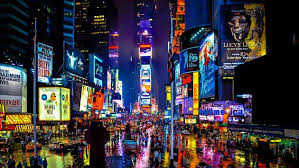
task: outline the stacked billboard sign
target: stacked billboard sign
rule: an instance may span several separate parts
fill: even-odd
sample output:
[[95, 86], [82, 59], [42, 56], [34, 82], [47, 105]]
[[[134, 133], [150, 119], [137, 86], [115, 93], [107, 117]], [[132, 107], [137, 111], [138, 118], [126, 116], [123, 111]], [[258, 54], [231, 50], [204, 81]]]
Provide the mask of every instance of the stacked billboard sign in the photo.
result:
[[176, 105], [181, 104], [182, 94], [182, 80], [180, 76], [180, 64], [177, 64], [175, 67], [175, 82], [176, 100], [175, 98]]
[[150, 65], [146, 64], [148, 65], [141, 65], [141, 75], [140, 73], [141, 79], [151, 79], [151, 72]]
[[94, 84], [95, 84], [102, 87], [103, 86], [103, 82], [104, 71], [103, 60], [99, 58], [96, 54], [89, 54], [89, 62], [90, 60], [89, 67], [89, 74], [90, 80], [94, 82]]
[[14, 66], [4, 64], [0, 64], [0, 104], [4, 105], [6, 110], [6, 112], [27, 112], [27, 76], [24, 70], [21, 68]]
[[214, 97], [215, 95], [215, 73], [217, 69], [217, 67], [215, 64], [217, 57], [217, 41], [215, 37], [214, 32], [211, 32], [200, 41], [199, 50], [199, 66], [200, 80], [199, 82], [200, 98], [205, 98]]
[[69, 71], [70, 72], [80, 76], [84, 76], [84, 55], [75, 49], [65, 44], [65, 49], [64, 66], [65, 70]]
[[225, 5], [221, 6], [221, 53], [222, 57], [221, 59], [222, 65], [224, 70], [233, 70], [237, 66], [245, 62], [253, 60], [262, 56], [266, 55], [266, 48], [265, 13], [265, 9], [263, 4], [240, 4], [236, 5]]
[[53, 64], [53, 47], [40, 43], [38, 43], [37, 46], [38, 67], [38, 82], [47, 83], [49, 83], [49, 76], [50, 78], [52, 74]]
[[42, 87], [40, 88], [39, 89], [39, 114], [38, 116], [40, 121], [69, 121], [70, 119], [70, 89], [61, 87]]

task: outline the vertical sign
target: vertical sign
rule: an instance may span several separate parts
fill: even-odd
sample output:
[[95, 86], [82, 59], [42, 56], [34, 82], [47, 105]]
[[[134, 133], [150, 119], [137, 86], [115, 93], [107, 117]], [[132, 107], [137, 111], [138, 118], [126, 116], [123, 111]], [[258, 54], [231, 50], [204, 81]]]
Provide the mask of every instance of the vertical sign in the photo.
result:
[[38, 64], [38, 82], [47, 83], [49, 83], [49, 78], [52, 74], [53, 54], [53, 47], [40, 43], [39, 42], [37, 46]]
[[199, 105], [199, 72], [194, 72], [193, 75], [193, 115], [198, 115]]

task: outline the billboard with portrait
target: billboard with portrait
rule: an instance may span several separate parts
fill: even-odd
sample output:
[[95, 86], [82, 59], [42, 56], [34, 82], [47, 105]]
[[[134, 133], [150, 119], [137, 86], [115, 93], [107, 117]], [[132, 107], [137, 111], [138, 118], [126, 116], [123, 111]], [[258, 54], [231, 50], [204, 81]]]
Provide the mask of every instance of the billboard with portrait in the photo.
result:
[[84, 112], [91, 111], [91, 110], [93, 106], [93, 97], [95, 90], [94, 88], [84, 85], [82, 85], [81, 95], [80, 106], [80, 111]]
[[200, 75], [199, 82], [199, 87], [200, 93], [199, 97], [201, 98], [205, 98], [214, 97], [215, 95], [215, 73], [217, 69], [217, 67], [215, 64], [217, 57], [217, 40], [216, 40], [214, 32], [211, 32], [201, 40], [199, 46], [199, 71]]
[[64, 60], [64, 66], [65, 70], [80, 76], [84, 76], [84, 55], [77, 50], [67, 45], [65, 45], [65, 50], [64, 55], [65, 53]]
[[95, 84], [102, 87], [103, 83], [102, 85], [104, 76], [104, 68], [103, 61], [98, 55], [94, 54], [89, 54], [89, 74], [90, 80], [94, 82], [94, 84]]
[[181, 75], [184, 74], [196, 71], [200, 70], [199, 69], [199, 65], [198, 46], [190, 48], [184, 50], [180, 52], [180, 57], [179, 55], [180, 61], [180, 73]]
[[47, 77], [51, 77], [52, 73], [53, 65], [53, 47], [43, 44], [39, 42], [38, 42], [37, 46], [37, 50], [38, 68], [38, 82], [47, 83], [49, 83], [49, 78]]
[[40, 121], [66, 121], [70, 120], [70, 89], [66, 88], [58, 87], [40, 87], [38, 93], [39, 91], [39, 112], [38, 116]]
[[0, 64], [0, 104], [4, 105], [6, 110], [6, 112], [27, 112], [27, 76], [25, 72], [22, 68], [14, 66], [4, 64]]
[[231, 70], [238, 65], [253, 60], [262, 56], [266, 55], [266, 37], [265, 8], [263, 4], [239, 4], [235, 5], [225, 5], [221, 6], [221, 57], [221, 62], [224, 70]]

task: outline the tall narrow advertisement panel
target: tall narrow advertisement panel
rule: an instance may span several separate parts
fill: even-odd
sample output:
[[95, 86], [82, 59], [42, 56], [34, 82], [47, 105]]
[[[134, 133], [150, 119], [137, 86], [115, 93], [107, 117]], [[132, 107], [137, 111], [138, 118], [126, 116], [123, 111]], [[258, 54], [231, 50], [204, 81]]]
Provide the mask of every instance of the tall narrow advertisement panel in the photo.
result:
[[50, 78], [52, 74], [53, 64], [53, 47], [40, 43], [38, 43], [37, 46], [38, 67], [38, 82], [47, 83], [49, 83], [49, 76]]
[[39, 88], [39, 120], [42, 121], [59, 121], [60, 119], [60, 112], [61, 108], [60, 103], [60, 88], [58, 87], [46, 87], [44, 88]]
[[262, 56], [266, 55], [266, 47], [265, 8], [263, 4], [240, 4], [238, 5], [225, 5], [221, 6], [221, 53], [222, 57], [221, 59], [222, 65], [224, 70], [231, 70], [235, 67], [242, 63], [251, 61]]
[[213, 31], [205, 37], [201, 40], [199, 47], [199, 64], [200, 80], [199, 82], [200, 98], [205, 98], [214, 97], [215, 95], [215, 73], [217, 69], [217, 67], [215, 64], [217, 57], [217, 46], [217, 42]]

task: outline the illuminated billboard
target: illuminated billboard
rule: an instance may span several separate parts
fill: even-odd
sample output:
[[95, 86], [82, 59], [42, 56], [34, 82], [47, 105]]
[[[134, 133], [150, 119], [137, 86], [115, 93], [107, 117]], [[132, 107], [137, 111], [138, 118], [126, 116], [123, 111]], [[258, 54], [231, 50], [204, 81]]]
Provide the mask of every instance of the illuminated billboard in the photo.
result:
[[179, 58], [180, 58], [180, 73], [181, 75], [184, 74], [196, 71], [200, 70], [199, 69], [199, 65], [198, 46], [190, 48], [181, 51]]
[[110, 90], [111, 90], [112, 86], [111, 87], [111, 83], [112, 79], [111, 81], [112, 77], [111, 72], [109, 71], [107, 71], [107, 89]]
[[147, 56], [152, 57], [152, 46], [150, 45], [140, 45], [139, 48], [139, 58], [142, 57]]
[[217, 69], [217, 67], [215, 64], [217, 57], [217, 42], [215, 37], [214, 32], [211, 32], [201, 40], [199, 46], [199, 70], [200, 74], [199, 87], [200, 93], [199, 97], [201, 98], [205, 98], [214, 97], [215, 95], [215, 73]]
[[94, 88], [84, 85], [82, 85], [81, 94], [80, 106], [79, 110], [84, 112], [91, 111], [91, 110], [93, 106], [93, 102]]
[[239, 4], [237, 5], [225, 5], [221, 6], [221, 53], [222, 57], [221, 59], [222, 65], [224, 70], [231, 70], [235, 67], [242, 63], [250, 61], [260, 57], [266, 55], [266, 36], [265, 9], [263, 4]]
[[49, 78], [47, 77], [51, 77], [52, 73], [53, 65], [53, 47], [43, 44], [39, 42], [38, 42], [37, 46], [37, 50], [38, 68], [38, 82], [47, 83], [49, 83]]
[[141, 82], [141, 95], [144, 96], [150, 96], [151, 90], [151, 84], [150, 79], [142, 79]]
[[191, 97], [187, 97], [189, 98], [184, 98], [182, 102], [182, 110], [183, 114], [189, 115], [193, 115], [193, 98]]
[[39, 112], [38, 116], [40, 121], [69, 121], [70, 119], [70, 89], [66, 88], [58, 87], [43, 87], [39, 88]]
[[151, 103], [151, 99], [141, 99], [141, 105], [150, 105]]
[[0, 104], [4, 105], [6, 110], [6, 112], [27, 112], [27, 76], [25, 72], [22, 68], [14, 66], [4, 64], [0, 64]]
[[75, 49], [71, 47], [66, 45], [65, 48], [64, 66], [65, 70], [78, 75], [80, 76], [84, 76], [84, 55]]
[[140, 74], [141, 78], [142, 79], [150, 79], [151, 77], [151, 72], [150, 65], [141, 65], [141, 76]]
[[193, 92], [193, 115], [198, 115], [199, 105], [199, 72], [194, 72], [193, 75], [193, 90], [192, 88]]
[[103, 60], [99, 58], [96, 54], [89, 54], [89, 74], [90, 80], [94, 82], [94, 84], [95, 84], [102, 87], [104, 72], [103, 68], [104, 68]]
[[176, 96], [180, 96], [182, 93], [182, 80], [180, 76], [180, 64], [177, 64], [175, 67], [175, 80], [176, 92]]

